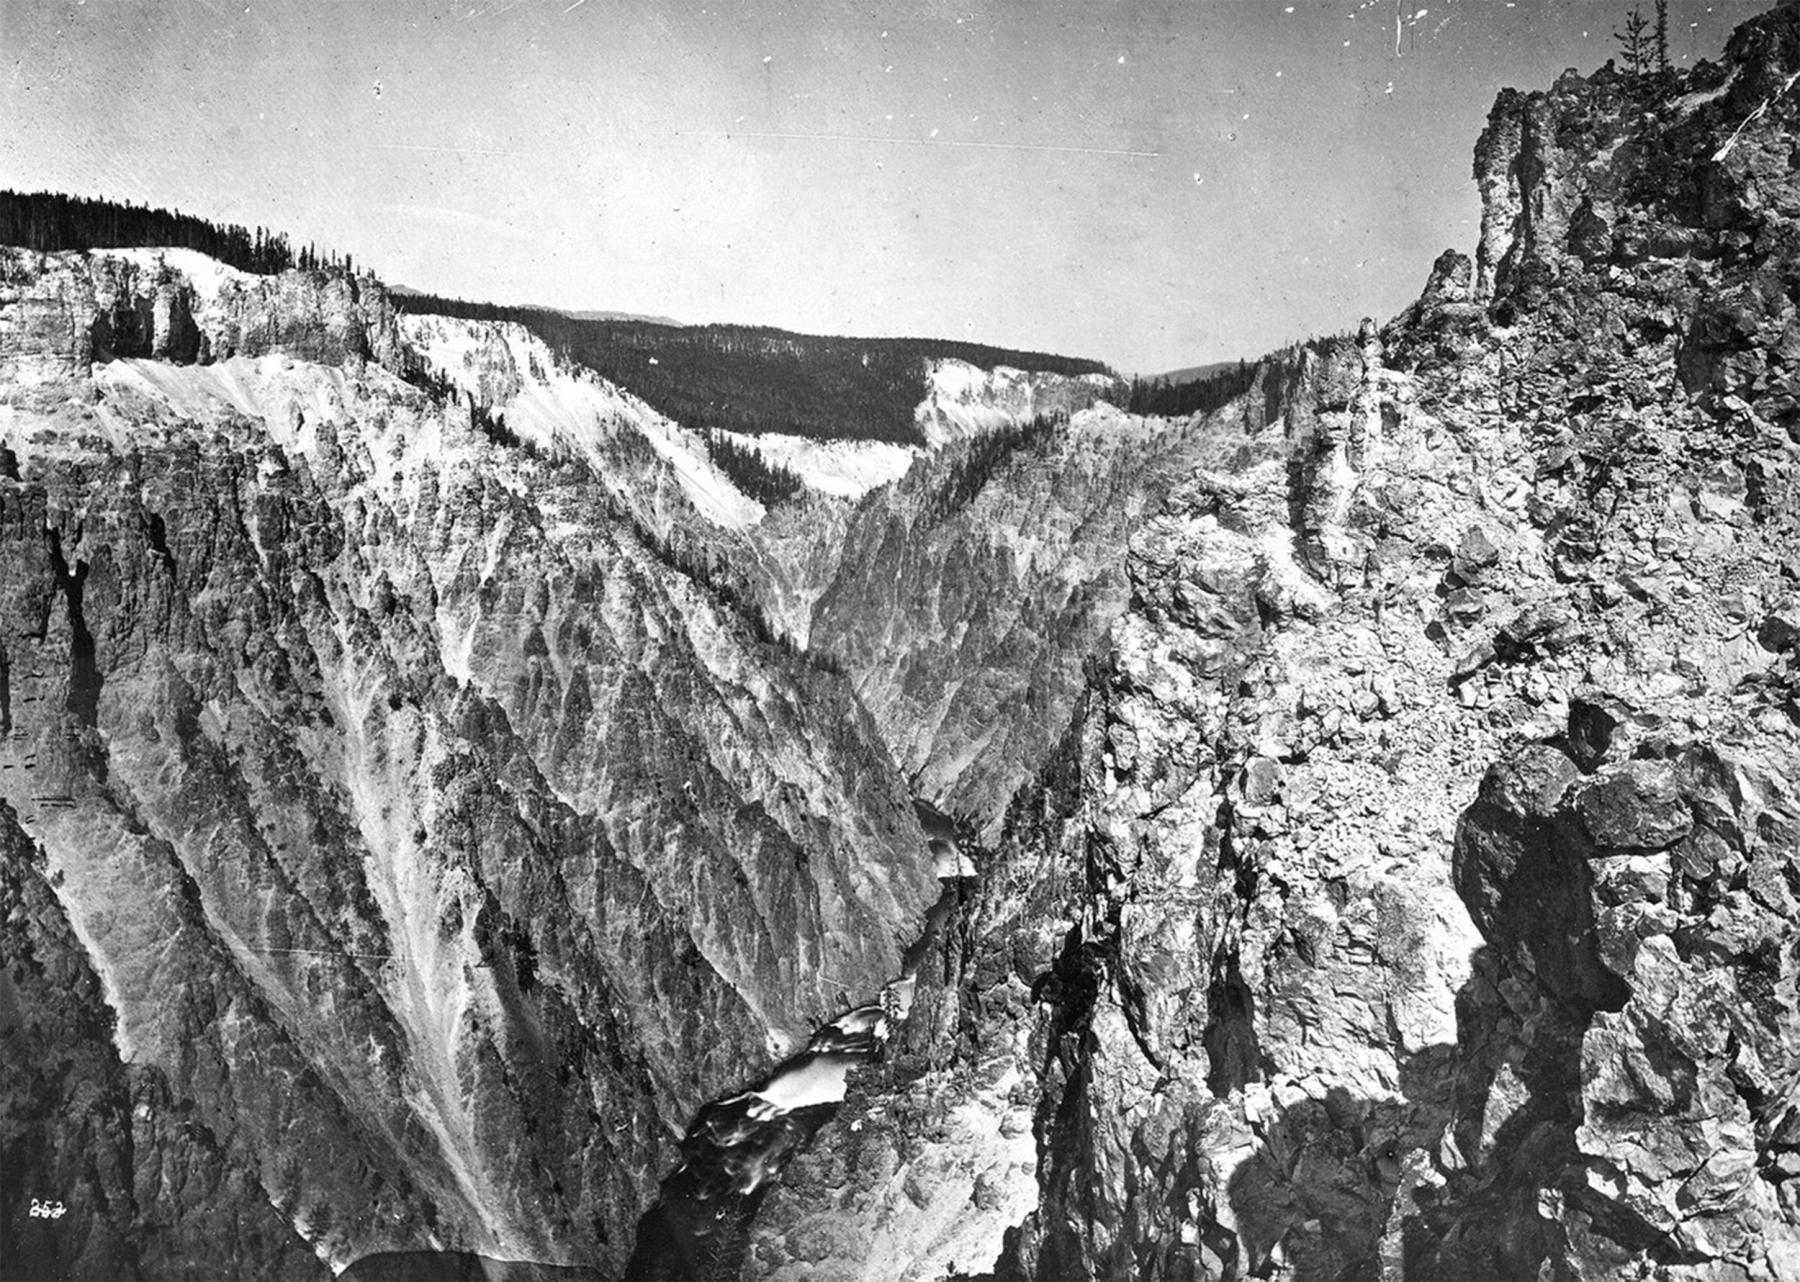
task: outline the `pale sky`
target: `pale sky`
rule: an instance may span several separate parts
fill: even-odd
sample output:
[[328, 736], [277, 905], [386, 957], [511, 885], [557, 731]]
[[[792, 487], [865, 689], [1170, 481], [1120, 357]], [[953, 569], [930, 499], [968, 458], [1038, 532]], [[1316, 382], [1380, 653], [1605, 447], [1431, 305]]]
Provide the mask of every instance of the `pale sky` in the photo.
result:
[[[1589, 71], [1613, 55], [1626, 4], [1593, 0], [1172, 0], [862, 0], [459, 0], [0, 0], [0, 185], [101, 195], [279, 230], [352, 255], [390, 282], [466, 297], [774, 325], [811, 332], [954, 337], [1087, 356], [1142, 373], [1243, 355], [1399, 311], [1444, 247], [1473, 250], [1479, 208], [1469, 176], [1472, 146], [1500, 86], [1545, 87], [1566, 66]], [[1731, 26], [1767, 6], [1754, 0], [1674, 1], [1671, 48], [1677, 62], [1716, 56]]]

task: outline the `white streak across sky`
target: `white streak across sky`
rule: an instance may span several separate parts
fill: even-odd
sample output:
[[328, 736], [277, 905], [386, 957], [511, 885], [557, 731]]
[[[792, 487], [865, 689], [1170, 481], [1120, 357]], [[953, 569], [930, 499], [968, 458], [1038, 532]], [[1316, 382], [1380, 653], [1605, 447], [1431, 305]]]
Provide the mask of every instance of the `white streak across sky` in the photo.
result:
[[822, 142], [911, 146], [937, 146], [1150, 158], [1160, 157], [1160, 152], [1114, 148], [1063, 146], [1052, 144], [887, 136], [877, 135], [774, 132], [769, 131], [723, 131], [712, 136], [725, 139], [736, 137]]

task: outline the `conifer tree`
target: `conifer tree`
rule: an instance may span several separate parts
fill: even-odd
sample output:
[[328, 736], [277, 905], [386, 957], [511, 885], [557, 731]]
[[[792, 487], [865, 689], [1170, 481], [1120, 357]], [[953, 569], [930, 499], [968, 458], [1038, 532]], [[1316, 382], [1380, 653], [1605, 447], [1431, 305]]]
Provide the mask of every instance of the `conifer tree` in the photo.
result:
[[1650, 51], [1649, 24], [1642, 14], [1640, 5], [1635, 5], [1626, 15], [1624, 31], [1615, 31], [1615, 37], [1619, 42], [1629, 73], [1635, 77], [1643, 75], [1648, 69]]

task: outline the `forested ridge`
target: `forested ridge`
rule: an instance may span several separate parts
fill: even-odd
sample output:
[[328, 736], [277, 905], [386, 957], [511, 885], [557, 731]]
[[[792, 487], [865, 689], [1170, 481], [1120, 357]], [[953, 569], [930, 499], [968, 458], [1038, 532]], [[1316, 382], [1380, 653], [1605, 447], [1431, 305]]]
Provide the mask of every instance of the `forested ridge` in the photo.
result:
[[310, 244], [295, 250], [286, 235], [263, 228], [217, 223], [177, 211], [49, 192], [24, 192], [0, 189], [0, 243], [44, 252], [77, 251], [104, 248], [178, 248], [199, 251], [243, 272], [268, 275], [293, 268], [354, 271], [351, 256], [319, 251]]
[[1056, 429], [1068, 425], [1067, 414], [1044, 415], [989, 431], [952, 446], [946, 452], [949, 462], [940, 480], [935, 482], [924, 506], [925, 519], [932, 522], [941, 521], [965, 507], [979, 495], [1007, 459], [1022, 450], [1035, 448]]
[[914, 411], [925, 395], [925, 365], [928, 360], [958, 359], [987, 368], [999, 365], [1072, 376], [1110, 372], [1102, 362], [947, 340], [900, 338], [873, 339], [807, 335], [766, 327], [731, 325], [672, 326], [648, 321], [578, 319], [547, 308], [502, 306], [424, 294], [395, 295], [397, 309], [478, 320], [517, 322], [529, 328], [565, 358], [594, 370], [670, 417], [697, 429], [723, 429], [747, 434], [786, 433], [817, 439], [873, 439], [915, 444]]
[[[720, 430], [747, 434], [786, 433], [818, 440], [847, 439], [918, 443], [914, 412], [926, 394], [926, 366], [931, 360], [958, 359], [986, 369], [1001, 365], [1066, 376], [1112, 373], [1099, 361], [952, 340], [907, 338], [856, 338], [801, 334], [768, 327], [721, 324], [674, 326], [646, 320], [582, 318], [544, 307], [501, 305], [421, 293], [392, 293], [396, 310], [478, 320], [520, 322], [565, 359], [588, 368], [683, 424], [707, 433], [714, 457], [748, 492], [775, 502], [793, 491], [792, 476], [716, 435]], [[132, 247], [185, 248], [203, 253], [242, 271], [266, 275], [294, 268], [353, 272], [353, 259], [307, 245], [297, 249], [283, 233], [211, 221], [177, 211], [53, 193], [0, 190], [0, 242], [46, 252]]]
[[1339, 338], [1312, 338], [1277, 350], [1253, 362], [1242, 361], [1191, 380], [1165, 378], [1132, 379], [1126, 405], [1132, 414], [1163, 417], [1184, 417], [1198, 413], [1213, 413], [1245, 395], [1260, 391], [1268, 407], [1284, 405], [1302, 374], [1307, 354], [1320, 354]]

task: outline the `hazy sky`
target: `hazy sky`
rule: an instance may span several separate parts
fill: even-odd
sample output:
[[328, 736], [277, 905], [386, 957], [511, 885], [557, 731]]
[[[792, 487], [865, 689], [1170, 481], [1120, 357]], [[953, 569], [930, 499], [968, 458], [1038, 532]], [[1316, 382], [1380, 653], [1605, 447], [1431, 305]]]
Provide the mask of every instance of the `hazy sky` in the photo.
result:
[[[1544, 87], [1566, 66], [1589, 70], [1612, 56], [1625, 3], [1582, 0], [1178, 0], [905, 0], [459, 0], [0, 0], [0, 185], [106, 195], [284, 231], [351, 254], [392, 282], [471, 297], [762, 323], [829, 333], [938, 335], [1094, 356], [1143, 372], [1252, 353], [1403, 307], [1442, 248], [1473, 249], [1478, 206], [1469, 176], [1471, 148], [1499, 86]], [[1671, 48], [1678, 62], [1715, 56], [1731, 26], [1765, 6], [1753, 0], [1674, 1]]]

